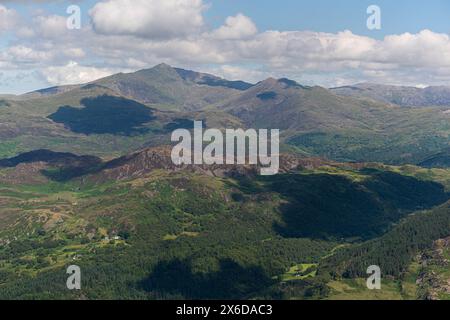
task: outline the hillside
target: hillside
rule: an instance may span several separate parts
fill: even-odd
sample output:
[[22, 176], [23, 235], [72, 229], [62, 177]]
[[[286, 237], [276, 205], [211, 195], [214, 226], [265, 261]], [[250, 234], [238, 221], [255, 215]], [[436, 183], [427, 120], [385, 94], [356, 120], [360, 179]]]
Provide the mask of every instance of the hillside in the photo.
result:
[[2, 100], [0, 110], [0, 157], [12, 157], [20, 153], [41, 149], [80, 154], [90, 154], [106, 158], [118, 156], [147, 147], [168, 144], [170, 132], [178, 126], [187, 127], [194, 119], [203, 120], [209, 128], [269, 128], [281, 129], [283, 148], [303, 154], [323, 157], [339, 161], [376, 161], [394, 164], [418, 164], [435, 155], [448, 149], [449, 114], [443, 110], [431, 108], [404, 108], [361, 98], [336, 95], [333, 91], [318, 87], [307, 87], [288, 79], [268, 79], [254, 85], [239, 81], [228, 81], [211, 75], [175, 68], [163, 64], [151, 68], [128, 74], [118, 74], [86, 84], [45, 89], [10, 100]]
[[446, 168], [450, 167], [450, 152], [447, 150], [434, 155], [430, 156], [419, 164], [421, 166], [431, 168], [429, 167], [442, 168]]
[[120, 73], [82, 85], [56, 87], [35, 91], [21, 97], [27, 99], [59, 96], [59, 98], [73, 96], [86, 95], [82, 92], [96, 91], [123, 97], [145, 104], [154, 106], [161, 110], [186, 111], [195, 111], [203, 109], [212, 104], [224, 100], [233, 95], [252, 86], [251, 84], [241, 81], [230, 81], [211, 75], [172, 67], [164, 63], [151, 68], [142, 70], [132, 73]]
[[[239, 81], [228, 81], [211, 75], [159, 65], [136, 73], [114, 75], [88, 84], [51, 88], [13, 98], [4, 97], [0, 104], [0, 299], [170, 299], [307, 299], [374, 298], [409, 299], [446, 296], [441, 293], [447, 273], [437, 268], [422, 269], [417, 266], [430, 253], [435, 261], [442, 261], [434, 252], [434, 243], [449, 236], [450, 172], [448, 168], [449, 114], [445, 108], [414, 107], [409, 108], [365, 98], [339, 95], [325, 88], [304, 86], [289, 79], [267, 79], [254, 85]], [[207, 128], [273, 128], [281, 130], [280, 172], [277, 176], [262, 177], [255, 166], [175, 166], [170, 159], [170, 134], [177, 128], [192, 129], [193, 120], [202, 120]], [[364, 288], [365, 267], [378, 263], [387, 274], [384, 291], [369, 295]], [[65, 290], [66, 266], [75, 263], [83, 269], [83, 291], [74, 293]], [[431, 281], [439, 285], [439, 291], [426, 285]]]
[[424, 88], [409, 87], [403, 86], [395, 86], [367, 83], [341, 87], [329, 89], [334, 93], [344, 96], [361, 97], [369, 98], [376, 101], [407, 107], [428, 107], [432, 106], [437, 107], [450, 107], [450, 87], [444, 86], [432, 86]]
[[[323, 311], [314, 304], [340, 300], [450, 300], [450, 18], [450, 4], [443, 1], [417, 1], [340, 1], [112, 0], [0, 0], [0, 301], [102, 301], [145, 302], [151, 314], [165, 313], [176, 318], [245, 318], [278, 316], [282, 313], [304, 314], [304, 305], [311, 304], [315, 313]], [[345, 316], [358, 313], [342, 304]], [[42, 314], [63, 315], [48, 308]], [[326, 308], [336, 316], [338, 309]]]
[[397, 164], [404, 163], [419, 163], [429, 156], [440, 151], [448, 146], [449, 122], [448, 114], [438, 110], [432, 110], [424, 108], [408, 109], [368, 100], [339, 96], [329, 90], [319, 87], [305, 87], [286, 79], [268, 79], [261, 82], [225, 103], [221, 108], [239, 118], [248, 126], [260, 128], [280, 128], [284, 142], [299, 148], [300, 151], [340, 161], [377, 161]]
[[[2, 206], [0, 229], [0, 297], [4, 299], [17, 298], [151, 299], [182, 298], [194, 299], [243, 298], [326, 298], [331, 290], [322, 270], [328, 265], [328, 257], [342, 247], [358, 248], [362, 241], [378, 242], [397, 230], [395, 224], [417, 210], [428, 210], [449, 200], [450, 180], [440, 173], [445, 182], [433, 181], [437, 169], [403, 168], [363, 164], [356, 165], [342, 164], [322, 160], [282, 156], [285, 173], [272, 177], [259, 177], [250, 171], [231, 168], [219, 175], [197, 167], [174, 168], [162, 149], [148, 149], [131, 155], [102, 163], [68, 154], [57, 154], [42, 151], [3, 161], [4, 168], [0, 169], [0, 199]], [[73, 293], [65, 289], [65, 266], [74, 263], [82, 267], [84, 285], [81, 292]], [[84, 164], [88, 169], [80, 176], [59, 179], [67, 166], [58, 159], [69, 159], [76, 164]], [[423, 248], [444, 232], [450, 232], [444, 224], [435, 224], [443, 231], [424, 239]], [[304, 279], [293, 275], [290, 270], [300, 270], [306, 266]], [[26, 172], [27, 181], [12, 180], [22, 172]]]

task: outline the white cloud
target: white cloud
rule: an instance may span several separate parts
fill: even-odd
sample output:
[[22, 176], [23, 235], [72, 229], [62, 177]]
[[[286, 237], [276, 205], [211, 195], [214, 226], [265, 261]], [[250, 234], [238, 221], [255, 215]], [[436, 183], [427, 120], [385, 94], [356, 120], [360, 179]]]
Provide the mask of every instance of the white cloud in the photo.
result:
[[226, 19], [225, 24], [218, 29], [213, 32], [213, 36], [219, 39], [226, 40], [241, 39], [245, 39], [255, 35], [258, 31], [256, 26], [250, 18], [241, 14], [235, 16], [231, 16]]
[[[254, 82], [268, 76], [289, 77], [303, 83], [330, 86], [366, 81], [411, 85], [429, 85], [450, 83], [450, 38], [448, 34], [424, 30], [415, 34], [407, 33], [389, 36], [379, 40], [345, 31], [334, 33], [306, 31], [283, 31], [275, 30], [259, 32], [254, 22], [247, 16], [240, 14], [226, 18], [222, 26], [215, 29], [208, 28], [203, 18], [204, 4], [203, 0], [105, 0], [97, 3], [90, 12], [93, 25], [84, 24], [82, 30], [70, 31], [65, 28], [65, 17], [38, 12], [34, 17], [16, 27], [16, 39], [0, 51], [0, 68], [24, 70], [31, 66], [41, 71], [52, 84], [77, 83], [106, 75], [113, 70], [125, 71], [144, 68], [163, 62], [182, 67], [208, 71], [232, 79], [241, 79]], [[0, 16], [10, 10], [0, 6]], [[101, 62], [102, 68], [95, 68], [97, 60]], [[6, 20], [0, 20], [0, 26], [5, 25]], [[68, 63], [73, 60], [79, 63]], [[92, 76], [85, 75], [92, 72]]]
[[429, 30], [424, 30], [416, 34], [405, 33], [400, 35], [392, 35], [385, 38], [379, 51], [380, 57], [387, 62], [393, 62], [404, 66], [437, 67], [450, 66], [450, 40], [448, 34], [436, 33]]
[[95, 30], [100, 33], [106, 34], [127, 35], [131, 35], [149, 38], [170, 38], [190, 35], [197, 32], [204, 24], [202, 13], [205, 7], [201, 0], [109, 0], [99, 2], [92, 8], [90, 12]]
[[27, 26], [22, 26], [17, 29], [16, 30], [16, 35], [20, 38], [30, 38], [35, 36], [35, 32], [31, 27]]
[[66, 21], [66, 17], [55, 15], [51, 15], [49, 16], [37, 16], [34, 20], [34, 26], [36, 31], [41, 37], [48, 38], [56, 38], [60, 37], [67, 32]]
[[0, 53], [0, 62], [8, 63], [12, 66], [17, 65], [32, 65], [38, 63], [42, 63], [46, 61], [50, 61], [53, 57], [53, 53], [48, 51], [44, 51], [36, 50], [30, 47], [22, 45], [16, 45], [8, 48]]
[[86, 55], [85, 51], [83, 49], [79, 48], [68, 48], [64, 50], [64, 55], [69, 58], [84, 58]]
[[95, 80], [101, 78], [108, 76], [114, 73], [114, 71], [102, 68], [91, 67], [81, 66], [76, 62], [72, 61], [64, 66], [60, 66], [48, 67], [41, 70], [41, 73], [49, 84], [56, 85], [77, 84], [90, 82]]
[[[200, 33], [185, 39], [137, 39], [131, 36], [102, 35], [87, 31], [83, 36], [80, 44], [89, 58], [98, 58], [115, 68], [145, 68], [164, 61], [176, 66], [203, 69], [207, 68], [217, 70], [218, 74], [237, 79], [240, 74], [244, 80], [255, 80], [258, 75], [262, 77], [268, 75], [289, 77], [310, 84], [308, 80], [313, 79], [315, 84], [329, 86], [365, 81], [412, 85], [421, 84], [444, 84], [450, 80], [450, 40], [448, 35], [436, 33], [426, 30], [414, 35], [406, 34], [389, 36], [382, 40], [356, 35], [349, 31], [330, 33], [303, 31], [267, 31], [245, 36], [237, 36], [232, 40], [220, 39], [214, 30], [209, 33]], [[52, 50], [60, 54], [66, 52], [56, 43]]]
[[12, 29], [17, 23], [19, 19], [19, 17], [16, 11], [12, 9], [9, 9], [4, 6], [0, 4], [0, 32], [6, 31]]
[[222, 66], [212, 68], [208, 68], [204, 70], [204, 72], [211, 73], [215, 75], [226, 79], [233, 80], [240, 80], [249, 82], [254, 83], [258, 82], [273, 75], [268, 72], [263, 72], [265, 71], [251, 69], [247, 67], [243, 67], [235, 65], [220, 65]]

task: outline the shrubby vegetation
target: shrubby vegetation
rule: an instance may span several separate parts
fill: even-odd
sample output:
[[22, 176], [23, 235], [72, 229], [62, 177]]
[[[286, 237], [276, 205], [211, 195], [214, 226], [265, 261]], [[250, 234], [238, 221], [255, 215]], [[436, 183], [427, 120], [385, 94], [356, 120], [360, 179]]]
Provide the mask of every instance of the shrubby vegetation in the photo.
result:
[[[3, 225], [0, 239], [9, 239], [10, 243], [0, 248], [0, 298], [50, 299], [167, 299], [172, 298], [195, 299], [293, 298], [314, 299], [326, 297], [330, 291], [328, 282], [334, 278], [363, 276], [368, 264], [378, 264], [390, 275], [400, 277], [417, 252], [427, 247], [435, 239], [450, 233], [448, 206], [410, 215], [414, 210], [429, 209], [446, 201], [449, 197], [442, 185], [381, 169], [365, 170], [343, 170], [332, 173], [325, 170], [306, 171], [271, 177], [223, 179], [194, 174], [157, 172], [149, 177], [136, 180], [101, 184], [81, 184], [73, 182], [52, 182], [52, 187], [32, 188], [34, 195], [26, 194], [23, 185], [14, 195], [27, 197], [11, 206], [22, 206], [31, 224], [26, 229]], [[69, 209], [63, 223], [49, 225], [34, 219], [36, 206], [29, 203], [40, 200], [40, 209], [51, 208], [55, 214], [62, 214]], [[82, 269], [82, 291], [72, 292], [66, 289], [66, 266], [77, 263]], [[297, 264], [318, 265], [318, 274], [312, 269], [305, 273], [282, 276]]]
[[406, 272], [409, 265], [413, 259], [419, 252], [431, 247], [433, 241], [443, 237], [447, 237], [450, 233], [450, 205], [446, 204], [429, 212], [420, 212], [407, 218], [387, 233], [381, 237], [365, 243], [337, 251], [335, 254], [326, 259], [322, 265], [323, 271], [330, 272], [333, 276], [338, 277], [352, 278], [366, 276], [367, 267], [371, 265], [379, 265], [384, 274], [396, 277], [400, 277]]

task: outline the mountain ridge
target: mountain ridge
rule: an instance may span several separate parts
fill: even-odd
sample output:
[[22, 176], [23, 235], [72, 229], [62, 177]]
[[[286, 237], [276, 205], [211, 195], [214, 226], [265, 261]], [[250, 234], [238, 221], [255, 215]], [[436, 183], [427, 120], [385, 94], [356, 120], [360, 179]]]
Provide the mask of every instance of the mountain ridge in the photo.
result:
[[[4, 124], [0, 129], [0, 153], [9, 156], [38, 149], [49, 149], [50, 141], [58, 141], [54, 151], [70, 151], [75, 148], [81, 153], [110, 156], [122, 155], [146, 146], [168, 144], [168, 128], [184, 127], [194, 119], [206, 121], [209, 127], [219, 125], [222, 129], [226, 123], [233, 127], [276, 129], [282, 130], [281, 143], [292, 151], [342, 161], [376, 161], [396, 164], [407, 163], [417, 164], [447, 148], [450, 129], [448, 122], [449, 113], [439, 108], [406, 108], [389, 103], [359, 97], [338, 95], [335, 91], [317, 86], [305, 86], [286, 78], [269, 78], [254, 84], [242, 82], [231, 82], [212, 75], [172, 67], [164, 63], [154, 67], [127, 74], [119, 73], [93, 82], [72, 87], [43, 89], [39, 98], [35, 96], [13, 100], [4, 100], [0, 109], [0, 121]], [[31, 134], [35, 139], [27, 139]]]
[[[420, 276], [409, 271], [417, 256], [425, 254], [434, 241], [449, 234], [450, 169], [435, 169], [436, 165], [446, 165], [450, 131], [449, 114], [435, 108], [408, 108], [362, 98], [340, 96], [325, 88], [304, 86], [292, 80], [269, 78], [251, 86], [238, 82], [226, 83], [214, 76], [178, 70], [166, 64], [130, 75], [120, 74], [75, 88], [42, 90], [40, 97], [3, 102], [0, 106], [0, 224], [0, 298], [5, 299], [250, 299], [324, 299], [339, 296], [339, 287], [349, 295], [357, 296], [361, 292], [370, 297], [363, 280], [361, 291], [353, 289], [366, 274], [367, 266], [375, 263], [384, 269], [383, 290], [375, 293], [397, 298], [416, 297], [415, 292], [406, 295], [405, 287], [415, 291]], [[280, 173], [273, 176], [259, 176], [256, 166], [176, 166], [171, 159], [170, 133], [176, 129], [192, 129], [194, 120], [201, 120], [206, 128], [252, 128], [281, 129]], [[74, 263], [83, 270], [83, 289], [71, 291], [66, 288], [66, 268]], [[423, 163], [423, 168], [410, 164]]]
[[394, 104], [406, 107], [450, 107], [450, 86], [431, 86], [423, 88], [407, 86], [396, 86], [371, 83], [360, 83], [358, 84], [340, 87], [330, 88], [331, 91], [337, 94], [345, 96], [368, 98], [381, 102]]

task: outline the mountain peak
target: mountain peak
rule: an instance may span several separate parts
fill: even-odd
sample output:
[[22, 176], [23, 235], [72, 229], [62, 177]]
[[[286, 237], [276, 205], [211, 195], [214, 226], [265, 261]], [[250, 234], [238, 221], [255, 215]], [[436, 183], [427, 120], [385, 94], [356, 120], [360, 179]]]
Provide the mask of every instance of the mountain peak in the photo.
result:
[[163, 63], [161, 63], [157, 65], [152, 68], [153, 69], [159, 70], [158, 69], [162, 70], [173, 69], [172, 66], [168, 65], [170, 64]]
[[140, 70], [134, 73], [135, 74], [139, 76], [143, 77], [147, 79], [154, 79], [165, 80], [169, 79], [172, 81], [179, 81], [183, 80], [181, 78], [173, 67], [165, 63], [161, 63], [151, 68], [147, 69]]
[[142, 69], [137, 71], [131, 74], [144, 74], [148, 75], [150, 74], [156, 76], [156, 75], [169, 74], [175, 75], [177, 74], [174, 68], [171, 66], [165, 63], [161, 63], [150, 68]]
[[277, 79], [273, 77], [270, 77], [264, 80], [259, 82], [258, 84], [276, 84], [278, 80]]
[[262, 81], [257, 84], [260, 88], [272, 88], [276, 89], [277, 88], [281, 89], [298, 88], [306, 89], [307, 87], [301, 85], [295, 81], [287, 78], [282, 78], [278, 79], [271, 77], [270, 77], [265, 80]]
[[150, 69], [146, 69], [138, 71], [139, 72], [143, 72], [148, 71], [152, 73], [159, 74], [176, 74], [175, 68], [174, 68], [168, 64], [164, 63], [163, 63], [156, 65]]

